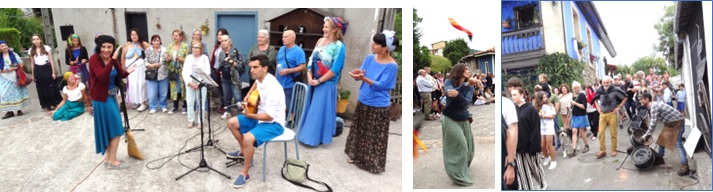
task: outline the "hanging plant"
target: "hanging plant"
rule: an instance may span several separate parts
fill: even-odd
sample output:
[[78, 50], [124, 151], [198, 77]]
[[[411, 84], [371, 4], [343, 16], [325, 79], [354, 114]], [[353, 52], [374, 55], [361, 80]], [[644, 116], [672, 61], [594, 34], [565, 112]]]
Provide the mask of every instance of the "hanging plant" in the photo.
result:
[[578, 44], [578, 49], [581, 50], [585, 47], [587, 46], [587, 44], [583, 42], [578, 40], [577, 42]]
[[206, 19], [204, 24], [200, 26], [201, 33], [204, 35], [206, 35], [209, 29], [208, 26], [208, 20]]

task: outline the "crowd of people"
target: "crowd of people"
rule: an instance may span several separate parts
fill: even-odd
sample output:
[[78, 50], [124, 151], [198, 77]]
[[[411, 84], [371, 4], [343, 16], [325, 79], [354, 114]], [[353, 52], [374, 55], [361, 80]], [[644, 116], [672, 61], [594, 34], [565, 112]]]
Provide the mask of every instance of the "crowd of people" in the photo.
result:
[[[534, 190], [547, 189], [547, 183], [544, 178], [544, 165], [550, 170], [557, 169], [556, 151], [562, 149], [565, 155], [571, 157], [576, 156], [578, 149], [578, 139], [585, 143], [580, 153], [587, 153], [589, 149], [587, 132], [591, 132], [591, 141], [599, 139], [599, 149], [595, 155], [599, 159], [607, 156], [606, 139], [605, 134], [608, 126], [611, 145], [609, 156], [613, 157], [617, 156], [617, 130], [625, 127], [623, 122], [634, 117], [639, 110], [645, 109], [649, 117], [646, 132], [641, 139], [646, 140], [652, 135], [658, 122], [664, 124], [663, 132], [671, 131], [671, 134], [660, 134], [658, 140], [659, 144], [658, 155], [663, 157], [665, 148], [676, 148], [681, 157], [681, 169], [678, 174], [683, 176], [689, 173], [686, 155], [682, 145], [682, 137], [686, 95], [683, 84], [679, 84], [677, 91], [673, 91], [668, 71], [658, 76], [652, 68], [648, 76], [644, 76], [644, 72], [638, 71], [635, 76], [627, 75], [624, 81], [619, 75], [606, 76], [591, 85], [583, 85], [577, 81], [557, 86], [549, 85], [547, 73], [538, 75], [539, 83], [533, 87], [534, 95], [530, 96], [523, 86], [522, 80], [516, 77], [509, 79], [503, 95], [502, 118], [503, 153], [502, 158], [504, 167], [502, 168], [504, 189]], [[571, 150], [562, 148], [559, 137], [560, 133], [569, 133], [571, 129]]]
[[[337, 89], [339, 85], [347, 51], [344, 39], [348, 23], [342, 17], [325, 17], [322, 30], [324, 35], [317, 43], [312, 55], [305, 55], [305, 51], [295, 44], [296, 33], [291, 30], [285, 30], [282, 37], [283, 47], [270, 46], [268, 30], [258, 30], [258, 43], [249, 50], [247, 60], [242, 57], [241, 51], [234, 46], [227, 30], [222, 28], [217, 31], [216, 41], [212, 54], [208, 55], [206, 45], [199, 30], [194, 31], [191, 42], [185, 43], [185, 33], [179, 29], [173, 30], [167, 47], [163, 47], [161, 35], [155, 34], [146, 42], [137, 29], [130, 29], [129, 42], [120, 45], [112, 36], [100, 34], [95, 35], [96, 48], [93, 54], [88, 54], [78, 35], [72, 34], [68, 37], [65, 63], [69, 66], [69, 72], [64, 74], [65, 86], [57, 87], [54, 63], [51, 48], [42, 44], [41, 36], [33, 35], [33, 46], [30, 50], [32, 72], [30, 76], [35, 78], [41, 107], [55, 120], [67, 121], [88, 111], [94, 120], [96, 152], [105, 155], [104, 164], [105, 169], [127, 169], [128, 163], [116, 158], [119, 139], [124, 133], [121, 115], [124, 110], [117, 105], [122, 99], [139, 113], [148, 109], [151, 116], [159, 111], [173, 115], [181, 107], [190, 128], [200, 124], [206, 117], [196, 117], [196, 110], [201, 106], [207, 113], [207, 89], [198, 85], [204, 80], [198, 73], [203, 72], [219, 83], [222, 105], [217, 112], [223, 114], [222, 119], [227, 119], [228, 127], [240, 146], [240, 150], [227, 153], [229, 158], [244, 158], [245, 163], [233, 186], [242, 188], [250, 179], [249, 171], [256, 147], [282, 134], [285, 127], [299, 129], [296, 139], [303, 144], [314, 147], [331, 144], [336, 128]], [[360, 68], [348, 71], [349, 77], [356, 81], [361, 81], [354, 122], [349, 132], [344, 152], [348, 158], [347, 162], [367, 171], [375, 173], [385, 172], [391, 100], [389, 91], [395, 88], [398, 71], [398, 66], [391, 53], [400, 45], [395, 32], [386, 30], [371, 39], [371, 54], [365, 57]], [[3, 119], [23, 114], [21, 110], [31, 103], [26, 86], [17, 85], [16, 71], [24, 66], [20, 57], [10, 49], [4, 41], [0, 42], [0, 109], [7, 112]], [[309, 88], [301, 127], [286, 124], [296, 119], [287, 113], [297, 107], [292, 105], [293, 87], [298, 83], [305, 83]], [[243, 110], [247, 108], [242, 95], [249, 95], [257, 90], [259, 97], [256, 114], [238, 110], [234, 113], [223, 108], [239, 102]], [[243, 84], [240, 77], [246, 73], [256, 82], [248, 87], [246, 94], [242, 94]], [[126, 93], [122, 96], [120, 90], [125, 84]], [[174, 101], [170, 110], [168, 100]], [[306, 71], [306, 79], [299, 78]]]
[[[423, 69], [419, 69], [414, 80], [414, 112], [421, 111], [425, 116], [425, 121], [433, 121], [441, 118], [443, 114], [443, 110], [446, 106], [445, 79], [449, 78], [450, 73], [446, 73], [445, 77], [441, 72], [432, 72], [430, 67], [426, 65]], [[470, 101], [473, 105], [487, 105], [495, 102], [494, 87], [495, 85], [493, 81], [494, 75], [490, 73], [485, 74], [473, 74], [468, 77], [477, 79], [477, 83], [473, 85], [475, 89], [472, 94], [467, 95]]]

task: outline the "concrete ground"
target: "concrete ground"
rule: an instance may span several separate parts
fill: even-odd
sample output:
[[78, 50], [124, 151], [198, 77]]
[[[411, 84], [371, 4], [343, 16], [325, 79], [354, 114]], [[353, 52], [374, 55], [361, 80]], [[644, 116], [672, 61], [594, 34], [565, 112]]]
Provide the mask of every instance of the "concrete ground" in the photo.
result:
[[[554, 170], [550, 170], [545, 166], [545, 176], [548, 186], [547, 190], [711, 190], [711, 159], [705, 152], [701, 151], [694, 154], [693, 160], [689, 159], [689, 166], [696, 167], [698, 180], [688, 177], [677, 176], [677, 172], [680, 168], [680, 159], [677, 151], [667, 149], [665, 153], [665, 164], [652, 167], [646, 170], [640, 170], [635, 167], [630, 157], [625, 160], [621, 169], [616, 170], [622, 163], [627, 155], [625, 151], [631, 144], [626, 128], [630, 122], [624, 121], [625, 129], [618, 129], [617, 147], [618, 153], [616, 157], [611, 157], [611, 142], [609, 129], [607, 128], [605, 142], [608, 156], [601, 159], [596, 159], [595, 155], [599, 149], [599, 140], [593, 141], [589, 138], [590, 151], [582, 154], [583, 142], [579, 140], [577, 156], [564, 158], [562, 150], [557, 151], [556, 157], [558, 165]], [[652, 138], [657, 138], [663, 126], [660, 122]], [[658, 149], [656, 143], [649, 146], [656, 150]]]
[[[473, 186], [463, 187], [457, 185], [446, 175], [443, 159], [442, 136], [441, 121], [426, 121], [423, 125], [419, 137], [428, 149], [427, 153], [419, 148], [418, 153], [418, 158], [414, 159], [413, 179], [414, 189], [493, 189], [495, 185], [494, 164], [496, 154], [494, 146], [494, 120], [493, 116], [495, 107], [494, 103], [489, 105], [475, 106], [470, 106], [469, 110], [473, 116], [474, 121], [471, 126], [473, 132], [475, 147], [475, 155], [470, 168], [470, 174], [475, 183]], [[414, 115], [414, 121], [423, 120], [423, 115]]]
[[[119, 146], [118, 159], [126, 161], [130, 167], [126, 170], [107, 170], [102, 166], [98, 166], [103, 160], [104, 156], [95, 153], [93, 117], [86, 113], [68, 122], [56, 122], [40, 109], [35, 85], [29, 85], [32, 104], [22, 110], [26, 115], [0, 120], [0, 183], [4, 191], [188, 191], [238, 191], [232, 188], [232, 182], [239, 173], [241, 166], [226, 167], [226, 156], [212, 147], [206, 147], [205, 158], [208, 164], [217, 170], [230, 175], [231, 180], [213, 172], [194, 172], [177, 181], [176, 177], [197, 166], [200, 158], [200, 152], [188, 153], [172, 159], [160, 159], [168, 156], [172, 156], [200, 144], [199, 128], [186, 129], [186, 116], [179, 113], [171, 115], [159, 112], [150, 116], [147, 110], [140, 113], [135, 110], [129, 110], [131, 128], [146, 129], [142, 132], [134, 132], [135, 138], [146, 160], [141, 161], [128, 157], [126, 145], [122, 140]], [[309, 177], [329, 184], [334, 191], [402, 191], [402, 167], [401, 120], [390, 123], [386, 172], [379, 174], [372, 174], [346, 162], [347, 158], [343, 152], [349, 128], [345, 128], [342, 135], [334, 138], [331, 144], [312, 148], [299, 144], [300, 158], [311, 164], [309, 171]], [[281, 178], [280, 171], [284, 162], [283, 147], [278, 143], [268, 144], [267, 180], [263, 183], [263, 146], [256, 149], [254, 166], [250, 169], [251, 179], [242, 191], [310, 191], [294, 185]], [[226, 128], [226, 120], [220, 120], [220, 114], [212, 112], [211, 124], [219, 147], [227, 151], [233, 151], [239, 148], [236, 141]], [[294, 143], [288, 143], [288, 156], [295, 157]], [[307, 183], [320, 189], [325, 189], [314, 183]], [[347, 122], [345, 126], [350, 126], [352, 122]]]

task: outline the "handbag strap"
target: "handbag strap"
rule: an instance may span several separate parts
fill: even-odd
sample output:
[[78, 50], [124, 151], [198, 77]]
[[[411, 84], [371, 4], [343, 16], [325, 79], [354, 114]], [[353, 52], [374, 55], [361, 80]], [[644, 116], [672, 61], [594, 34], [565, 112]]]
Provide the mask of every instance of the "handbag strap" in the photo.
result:
[[286, 180], [295, 185], [305, 188], [311, 189], [315, 191], [322, 192], [331, 192], [333, 191], [331, 187], [327, 184], [323, 182], [314, 180], [310, 178], [309, 178], [308, 174], [309, 166], [308, 164], [305, 168], [305, 175], [308, 180], [325, 186], [327, 187], [327, 190], [323, 191], [320, 191], [310, 186], [300, 183], [292, 181], [286, 178], [285, 174], [283, 173], [286, 171], [283, 171], [287, 168], [288, 162], [286, 161], [283, 165], [283, 167], [281, 173], [282, 177]]

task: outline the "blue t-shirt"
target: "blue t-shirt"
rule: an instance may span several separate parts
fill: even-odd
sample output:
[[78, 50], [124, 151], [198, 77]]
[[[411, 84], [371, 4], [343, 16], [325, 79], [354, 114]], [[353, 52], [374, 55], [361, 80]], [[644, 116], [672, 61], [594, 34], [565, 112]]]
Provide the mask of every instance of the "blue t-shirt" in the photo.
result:
[[360, 88], [359, 99], [360, 102], [368, 106], [377, 107], [386, 107], [390, 106], [390, 96], [389, 91], [393, 89], [395, 86], [396, 77], [398, 72], [398, 67], [396, 63], [381, 64], [376, 61], [373, 54], [366, 57], [360, 69], [366, 71], [365, 76], [373, 81], [372, 86], [365, 82], [363, 82]]
[[[279, 83], [282, 85], [283, 89], [288, 89], [294, 86], [293, 78], [301, 74], [301, 72], [293, 73], [289, 74], [286, 76], [279, 75], [279, 71], [282, 69], [294, 68], [301, 64], [306, 64], [306, 59], [305, 54], [301, 47], [295, 45], [291, 48], [287, 48], [283, 45], [279, 50], [276, 59], [276, 63], [277, 63], [275, 76]], [[285, 55], [288, 59], [286, 61]]]

